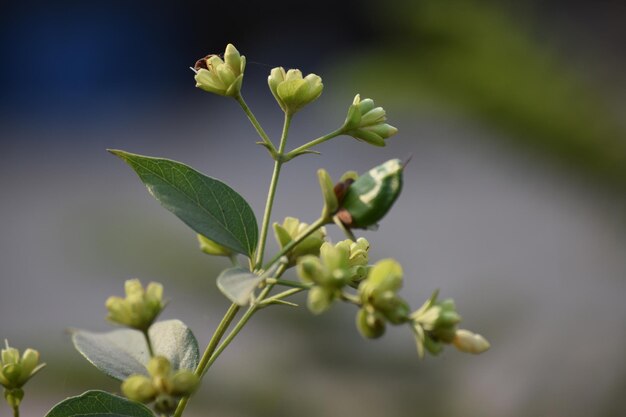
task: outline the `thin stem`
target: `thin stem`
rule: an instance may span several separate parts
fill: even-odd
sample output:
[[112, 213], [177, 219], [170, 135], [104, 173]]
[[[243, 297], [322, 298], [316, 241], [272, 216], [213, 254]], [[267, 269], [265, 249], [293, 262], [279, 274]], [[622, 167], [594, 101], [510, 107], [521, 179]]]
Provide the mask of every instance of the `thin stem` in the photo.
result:
[[20, 415], [19, 406], [17, 405], [16, 404], [13, 408], [13, 413], [14, 417], [20, 417]]
[[309, 236], [327, 223], [326, 219], [322, 217], [313, 223], [299, 236], [294, 240], [290, 242], [265, 265], [263, 269], [267, 269], [276, 262], [283, 256], [291, 250]]
[[259, 241], [255, 262], [255, 268], [258, 268], [262, 264], [271, 215], [273, 205], [280, 173], [283, 162], [282, 157], [285, 147], [292, 116], [288, 114], [285, 114], [284, 124], [278, 151], [278, 156], [275, 161], [274, 168], [268, 193]]
[[270, 304], [274, 302], [275, 301], [281, 300], [292, 295], [296, 294], [305, 290], [305, 288], [294, 288], [287, 290], [265, 299], [260, 303], [261, 306], [265, 306]]
[[276, 153], [276, 150], [273, 144], [264, 130], [250, 109], [247, 105], [240, 93], [235, 98], [240, 105], [259, 135], [263, 140], [264, 144], [268, 146], [272, 154]]
[[148, 331], [148, 329], [142, 331], [142, 335], [143, 334], [147, 344], [149, 354], [151, 358], [154, 357], [154, 352], [153, 348]]
[[[213, 335], [194, 373], [201, 379], [208, 367], [208, 363], [210, 358], [213, 354], [219, 342], [225, 333], [232, 321], [235, 317], [240, 308], [238, 305], [233, 303], [225, 314]], [[181, 417], [186, 407], [189, 400], [189, 396], [185, 396], [180, 401], [173, 417]]]
[[357, 295], [351, 294], [350, 293], [342, 292], [340, 296], [340, 298], [344, 301], [360, 306], [362, 305], [361, 300]]
[[310, 289], [311, 285], [303, 283], [296, 281], [277, 279], [268, 279], [267, 282], [269, 284], [276, 285], [280, 285], [293, 288]]
[[300, 153], [309, 149], [310, 148], [327, 141], [342, 134], [343, 134], [343, 127], [342, 127], [326, 135], [322, 136], [303, 145], [287, 153], [286, 158], [287, 160], [291, 159], [296, 156]]

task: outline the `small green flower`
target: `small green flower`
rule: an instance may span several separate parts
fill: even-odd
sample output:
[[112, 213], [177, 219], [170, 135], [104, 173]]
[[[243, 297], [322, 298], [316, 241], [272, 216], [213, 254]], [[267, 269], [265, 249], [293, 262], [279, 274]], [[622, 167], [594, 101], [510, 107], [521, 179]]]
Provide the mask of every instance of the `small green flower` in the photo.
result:
[[351, 136], [358, 140], [366, 142], [376, 146], [385, 146], [385, 140], [397, 133], [398, 129], [386, 123], [386, 111], [381, 107], [375, 107], [373, 100], [369, 99], [361, 100], [360, 95], [356, 94], [353, 103], [350, 107], [343, 128], [344, 134]]
[[[321, 245], [324, 243], [326, 235], [326, 228], [321, 228], [314, 232], [293, 248], [287, 255], [289, 261], [289, 265], [295, 265], [298, 258], [307, 255], [319, 255]], [[307, 223], [301, 222], [297, 218], [291, 217], [286, 217], [282, 224], [276, 223], [273, 224], [276, 239], [281, 249], [300, 236], [309, 226]]]
[[148, 403], [155, 402], [155, 407], [159, 412], [168, 414], [174, 411], [177, 403], [177, 398], [189, 395], [195, 391], [199, 384], [199, 379], [194, 373], [185, 369], [173, 371], [168, 359], [161, 356], [155, 356], [148, 361], [147, 369], [150, 376], [140, 375], [132, 375], [125, 380], [122, 384], [121, 389], [125, 396], [132, 400], [144, 403]]
[[246, 62], [245, 56], [241, 56], [237, 50], [232, 44], [228, 44], [225, 51], [223, 59], [216, 55], [209, 55], [197, 61], [194, 67], [196, 84], [196, 87], [215, 94], [231, 97], [236, 97], [240, 94]]
[[8, 345], [8, 341], [5, 340], [5, 348], [0, 351], [0, 383], [6, 390], [19, 390], [24, 384], [44, 367], [45, 363], [39, 363], [40, 353], [33, 349], [26, 349], [21, 356], [19, 350]]
[[150, 327], [156, 318], [165, 307], [162, 299], [163, 289], [162, 285], [154, 282], [149, 283], [145, 290], [138, 279], [133, 279], [125, 281], [125, 289], [126, 297], [122, 298], [114, 296], [108, 298], [105, 304], [109, 313], [107, 319], [113, 322], [133, 328], [138, 330], [145, 331]]
[[303, 282], [313, 285], [308, 296], [308, 306], [311, 311], [316, 314], [322, 313], [329, 308], [333, 301], [339, 297], [343, 288], [347, 285], [354, 285], [366, 276], [368, 269], [367, 265], [368, 259], [369, 243], [365, 238], [359, 238], [356, 242], [345, 240], [334, 245], [328, 242], [323, 243], [319, 250], [319, 257], [310, 255], [301, 257], [298, 261], [297, 272]]
[[411, 324], [415, 334], [418, 352], [421, 359], [426, 351], [436, 356], [442, 351], [445, 344], [453, 344], [459, 351], [477, 354], [487, 351], [490, 346], [489, 342], [482, 336], [463, 329], [456, 329], [462, 318], [456, 310], [455, 302], [451, 299], [437, 300], [438, 293], [436, 290], [431, 297], [417, 310], [411, 314]]
[[303, 107], [316, 99], [321, 95], [323, 88], [321, 77], [315, 74], [310, 74], [304, 77], [299, 69], [292, 69], [285, 71], [283, 67], [277, 67], [272, 69], [268, 79], [268, 84], [271, 91], [281, 108], [286, 114], [293, 115]]
[[400, 324], [408, 321], [409, 308], [408, 304], [396, 294], [402, 286], [403, 271], [401, 265], [396, 261], [392, 259], [385, 259], [378, 262], [370, 269], [366, 279], [362, 281], [358, 288], [360, 299], [361, 297], [362, 308], [372, 313], [377, 312], [388, 321], [393, 324]]

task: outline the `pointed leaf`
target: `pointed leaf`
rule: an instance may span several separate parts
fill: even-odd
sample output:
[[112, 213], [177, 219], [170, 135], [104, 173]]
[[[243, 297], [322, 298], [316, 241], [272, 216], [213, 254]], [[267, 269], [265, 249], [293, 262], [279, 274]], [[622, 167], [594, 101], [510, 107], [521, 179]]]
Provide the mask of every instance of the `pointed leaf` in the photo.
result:
[[221, 181], [204, 175], [184, 164], [166, 159], [148, 157], [111, 149], [110, 152], [125, 161], [138, 175], [152, 196], [158, 200], [162, 206], [173, 213], [196, 232], [234, 251], [251, 257], [256, 248], [258, 237], [258, 228], [255, 216], [248, 203], [237, 193]]
[[137, 402], [102, 391], [95, 391], [88, 391], [78, 396], [68, 398], [54, 406], [46, 415], [46, 417], [154, 417], [154, 414], [145, 406]]
[[250, 301], [250, 297], [259, 284], [264, 278], [261, 276], [256, 275], [244, 268], [240, 267], [235, 267], [223, 271], [217, 279], [217, 285], [221, 292], [234, 303], [243, 306], [248, 305]]
[[[123, 380], [133, 374], [148, 374], [145, 365], [150, 360], [145, 339], [141, 332], [130, 329], [122, 329], [104, 333], [97, 333], [79, 330], [73, 333], [72, 340], [77, 350], [91, 363], [104, 373], [118, 380]], [[192, 332], [185, 324], [178, 320], [169, 320], [156, 323], [150, 328], [149, 332], [155, 354], [161, 355], [169, 359], [174, 369], [184, 369], [195, 370], [199, 360], [199, 351], [197, 342]]]

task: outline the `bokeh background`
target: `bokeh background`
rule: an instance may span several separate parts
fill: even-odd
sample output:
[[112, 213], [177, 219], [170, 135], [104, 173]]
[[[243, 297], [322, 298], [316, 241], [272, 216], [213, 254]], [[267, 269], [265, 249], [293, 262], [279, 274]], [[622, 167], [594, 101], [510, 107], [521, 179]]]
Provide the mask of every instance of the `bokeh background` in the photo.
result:
[[119, 390], [118, 384], [97, 372], [73, 350], [66, 329], [108, 330], [103, 303], [110, 294], [121, 294], [124, 280], [134, 277], [162, 282], [171, 301], [163, 318], [180, 318], [193, 329], [203, 347], [228, 304], [213, 284], [216, 275], [228, 263], [203, 256], [197, 249], [194, 234], [152, 200], [131, 170], [104, 150], [114, 148], [180, 160], [224, 181], [243, 194], [260, 218], [272, 164], [235, 102], [196, 90], [189, 66], [208, 53], [220, 53], [230, 41], [249, 59], [244, 85], [245, 97], [272, 137], [278, 136], [283, 119], [265, 84], [272, 66], [296, 67], [323, 76], [325, 94], [295, 119], [289, 144], [294, 147], [338, 127], [356, 92], [384, 106], [399, 132], [383, 150], [343, 137], [321, 146], [322, 156], [302, 157], [286, 167], [279, 189], [274, 219], [294, 214], [311, 221], [321, 208], [315, 170], [325, 166], [335, 178], [350, 168], [361, 172], [392, 157], [414, 157], [406, 171], [403, 195], [377, 232], [362, 233], [372, 242], [372, 259], [393, 256], [405, 266], [404, 296], [417, 308], [435, 288], [456, 300], [466, 326], [489, 337], [492, 351], [475, 358], [448, 349], [441, 357], [419, 361], [408, 329], [391, 329], [381, 341], [363, 341], [354, 327], [352, 306], [339, 305], [318, 318], [305, 311], [277, 308], [260, 313], [214, 366], [188, 410], [188, 416], [552, 416], [624, 416], [626, 317], [626, 76], [626, 8], [624, 2], [435, 0], [286, 2], [42, 1], [3, 2], [0, 8], [0, 336], [19, 348], [38, 347], [49, 367], [29, 384], [22, 414], [40, 417], [60, 399], [94, 388]]

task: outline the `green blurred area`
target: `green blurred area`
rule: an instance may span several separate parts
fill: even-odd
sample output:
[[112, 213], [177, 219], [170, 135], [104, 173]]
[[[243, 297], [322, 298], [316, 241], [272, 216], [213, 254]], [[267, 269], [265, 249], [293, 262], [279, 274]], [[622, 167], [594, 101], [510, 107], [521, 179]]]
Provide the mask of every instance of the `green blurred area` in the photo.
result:
[[[419, 0], [410, 2], [392, 2], [383, 8], [371, 8], [377, 24], [384, 28], [385, 40], [377, 47], [360, 52], [342, 62], [337, 74], [351, 85], [367, 86], [368, 95], [375, 96], [380, 104], [384, 101], [400, 103], [408, 113], [435, 107], [443, 113], [462, 114], [502, 133], [499, 138], [506, 139], [521, 147], [549, 155], [562, 164], [620, 189], [626, 188], [626, 129], [610, 99], [599, 92], [597, 86], [584, 80], [593, 77], [593, 61], [584, 73], [570, 67], [552, 46], [541, 43], [537, 36], [533, 36], [531, 22], [515, 17], [516, 10], [505, 2], [465, 0]], [[626, 80], [616, 78], [617, 90]], [[519, 7], [523, 4], [507, 3]]]

